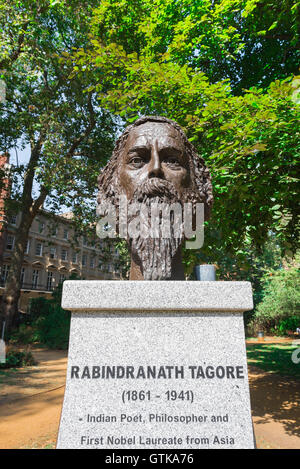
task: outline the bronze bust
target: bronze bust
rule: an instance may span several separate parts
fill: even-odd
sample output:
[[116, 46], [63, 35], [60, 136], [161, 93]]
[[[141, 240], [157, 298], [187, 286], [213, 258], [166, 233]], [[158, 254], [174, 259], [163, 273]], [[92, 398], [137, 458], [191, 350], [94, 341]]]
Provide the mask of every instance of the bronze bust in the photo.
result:
[[[103, 207], [109, 204], [119, 207], [120, 196], [126, 196], [129, 204], [143, 204], [150, 209], [155, 204], [180, 204], [191, 203], [193, 207], [198, 203], [204, 204], [204, 216], [206, 221], [209, 217], [213, 201], [211, 180], [209, 171], [204, 162], [177, 123], [164, 117], [154, 116], [148, 116], [137, 119], [132, 125], [127, 127], [117, 142], [111, 158], [98, 177], [99, 189], [97, 203], [103, 208], [97, 211], [100, 215], [104, 214]], [[185, 237], [182, 229], [172, 229], [169, 237], [147, 237], [126, 235], [131, 254], [131, 263], [130, 280], [184, 280], [184, 274], [181, 256], [181, 247]], [[148, 221], [141, 216], [140, 225], [147, 225]], [[128, 222], [131, 219], [129, 211]]]

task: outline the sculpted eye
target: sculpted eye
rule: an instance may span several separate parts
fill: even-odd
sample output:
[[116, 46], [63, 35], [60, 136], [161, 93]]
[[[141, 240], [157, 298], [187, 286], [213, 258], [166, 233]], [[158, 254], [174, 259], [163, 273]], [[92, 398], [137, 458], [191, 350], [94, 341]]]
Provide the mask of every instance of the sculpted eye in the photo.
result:
[[171, 166], [175, 166], [177, 167], [181, 166], [179, 160], [178, 161], [177, 157], [173, 156], [170, 156], [168, 157], [163, 161], [167, 164]]
[[145, 162], [141, 157], [135, 156], [133, 157], [129, 160], [129, 164], [134, 167], [138, 168], [143, 166], [145, 163]]

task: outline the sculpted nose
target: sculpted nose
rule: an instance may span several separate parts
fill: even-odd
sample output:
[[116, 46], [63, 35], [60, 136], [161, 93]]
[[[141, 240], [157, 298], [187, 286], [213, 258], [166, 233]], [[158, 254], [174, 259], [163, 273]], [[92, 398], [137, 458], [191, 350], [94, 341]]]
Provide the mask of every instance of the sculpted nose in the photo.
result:
[[162, 169], [161, 163], [158, 152], [156, 146], [152, 147], [151, 159], [149, 163], [149, 168], [148, 177], [151, 178], [156, 177], [160, 178], [164, 178], [164, 175]]

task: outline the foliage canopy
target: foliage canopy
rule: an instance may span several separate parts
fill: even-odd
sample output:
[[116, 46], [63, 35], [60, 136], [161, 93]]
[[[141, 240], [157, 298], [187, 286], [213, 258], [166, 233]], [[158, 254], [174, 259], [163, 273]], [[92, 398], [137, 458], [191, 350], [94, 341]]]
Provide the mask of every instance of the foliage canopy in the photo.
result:
[[[241, 268], [248, 269], [247, 251], [262, 248], [270, 232], [274, 233], [283, 251], [290, 254], [296, 251], [298, 235], [297, 175], [299, 156], [299, 78], [298, 74], [299, 4], [292, 0], [217, 0], [109, 0], [84, 2], [60, 0], [9, 1], [0, 0], [1, 47], [0, 52], [0, 67], [7, 90], [7, 101], [0, 105], [1, 126], [0, 143], [2, 150], [12, 148], [20, 139], [31, 146], [32, 158], [29, 165], [16, 168], [25, 189], [28, 174], [32, 177], [27, 189], [18, 191], [21, 202], [26, 205], [29, 192], [32, 204], [33, 179], [40, 184], [41, 196], [51, 198], [54, 209], [67, 203], [88, 219], [85, 202], [95, 195], [97, 173], [110, 155], [117, 127], [112, 113], [127, 124], [143, 114], [159, 114], [177, 120], [212, 170], [215, 200], [213, 216], [207, 227], [202, 252], [208, 262], [221, 263], [225, 256], [235, 257]], [[197, 254], [189, 251], [185, 258], [188, 268], [196, 260]]]
[[[262, 248], [270, 232], [275, 232], [283, 250], [290, 254], [296, 250], [298, 234], [297, 173], [299, 157], [299, 77], [290, 74], [297, 73], [298, 3], [284, 2], [279, 5], [269, 1], [222, 0], [218, 2], [185, 0], [178, 2], [167, 0], [125, 1], [105, 0], [94, 10], [89, 46], [78, 49], [66, 59], [74, 64], [74, 77], [93, 72], [97, 84], [88, 89], [96, 89], [100, 105], [131, 123], [138, 115], [153, 114], [165, 115], [181, 124], [212, 170], [215, 199], [214, 214], [207, 228], [203, 252], [211, 263], [220, 261], [225, 253], [236, 255], [252, 247]], [[189, 253], [186, 262], [192, 264], [193, 253]]]
[[295, 331], [296, 327], [300, 327], [300, 298], [299, 254], [298, 257], [298, 265], [290, 265], [283, 269], [275, 271], [273, 269], [264, 276], [263, 285], [263, 298], [261, 302], [257, 307], [255, 314], [252, 321], [252, 327], [268, 330], [275, 327], [281, 332], [286, 332], [286, 329], [291, 329]]

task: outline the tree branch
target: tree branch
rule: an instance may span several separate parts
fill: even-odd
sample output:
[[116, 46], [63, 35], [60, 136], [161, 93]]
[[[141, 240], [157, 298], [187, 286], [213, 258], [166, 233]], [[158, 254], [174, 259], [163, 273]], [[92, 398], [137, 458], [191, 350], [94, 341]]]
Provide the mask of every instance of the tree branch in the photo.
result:
[[95, 126], [96, 125], [95, 112], [93, 108], [92, 101], [92, 95], [93, 94], [89, 93], [88, 98], [89, 121], [89, 124], [86, 129], [84, 133], [80, 135], [81, 136], [75, 139], [66, 155], [67, 159], [73, 156], [76, 150], [82, 141], [84, 141], [86, 138], [91, 132]]
[[[0, 69], [5, 68], [8, 63], [12, 63], [16, 61], [21, 53], [22, 52], [25, 35], [24, 32], [23, 33], [19, 35], [17, 43], [17, 49], [13, 51], [10, 57], [2, 60], [0, 63]], [[29, 21], [26, 22], [23, 27], [23, 31], [27, 31], [26, 30], [29, 24]]]
[[38, 141], [34, 145], [31, 151], [30, 159], [27, 170], [24, 177], [24, 184], [22, 197], [23, 203], [27, 206], [32, 204], [32, 189], [34, 176], [35, 172], [35, 168], [37, 164], [39, 158], [45, 135], [45, 131], [40, 134]]
[[40, 194], [38, 197], [34, 202], [32, 206], [30, 211], [33, 219], [35, 217], [38, 211], [42, 206], [46, 198], [49, 193], [48, 189], [46, 189], [44, 185], [43, 187], [42, 185]]
[[[32, 20], [28, 20], [23, 23], [21, 32], [18, 37], [17, 42], [17, 47], [12, 53], [10, 57], [2, 60], [0, 63], [0, 69], [5, 69], [8, 64], [16, 61], [23, 50], [25, 35], [25, 33], [29, 25]], [[37, 18], [48, 10], [48, 6], [46, 3], [46, 5], [38, 7], [36, 13], [32, 12], [34, 20], [37, 20]], [[11, 31], [9, 33], [11, 37], [12, 36]]]

